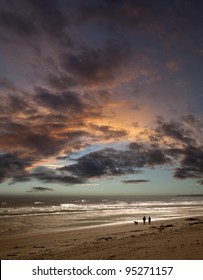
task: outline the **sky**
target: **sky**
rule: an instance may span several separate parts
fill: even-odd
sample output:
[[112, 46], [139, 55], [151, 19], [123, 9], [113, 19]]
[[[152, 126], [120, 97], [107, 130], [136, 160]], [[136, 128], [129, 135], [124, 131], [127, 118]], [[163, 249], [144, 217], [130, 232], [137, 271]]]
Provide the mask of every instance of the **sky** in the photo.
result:
[[203, 194], [203, 16], [203, 2], [199, 0], [125, 0], [56, 0], [0, 0], [0, 195], [46, 195], [57, 196], [114, 195]]

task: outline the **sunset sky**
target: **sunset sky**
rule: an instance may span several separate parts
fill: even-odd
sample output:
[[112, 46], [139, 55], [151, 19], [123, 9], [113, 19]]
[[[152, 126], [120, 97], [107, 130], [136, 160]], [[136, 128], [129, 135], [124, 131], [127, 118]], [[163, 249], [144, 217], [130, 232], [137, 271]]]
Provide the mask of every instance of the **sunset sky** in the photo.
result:
[[0, 0], [0, 7], [0, 195], [91, 195], [199, 194], [203, 194], [203, 1], [199, 0], [74, 0]]

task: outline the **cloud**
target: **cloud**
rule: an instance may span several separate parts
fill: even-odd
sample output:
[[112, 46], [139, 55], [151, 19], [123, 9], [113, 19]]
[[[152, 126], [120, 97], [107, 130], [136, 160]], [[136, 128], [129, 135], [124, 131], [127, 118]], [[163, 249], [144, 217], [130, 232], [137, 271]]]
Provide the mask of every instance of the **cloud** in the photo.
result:
[[[68, 36], [65, 31], [69, 24], [69, 18], [68, 13], [64, 14], [63, 10], [58, 2], [54, 0], [46, 0], [42, 1], [36, 0], [30, 0], [26, 1], [24, 0], [20, 1], [16, 0], [14, 4], [11, 4], [3, 0], [1, 4], [1, 8], [2, 10], [0, 18], [1, 26], [10, 31], [15, 35], [22, 37], [30, 37], [34, 35], [40, 36], [42, 33], [53, 38], [57, 38], [61, 41], [68, 42], [69, 40]], [[16, 7], [21, 7], [17, 9]], [[65, 34], [66, 36], [66, 41], [65, 38]]]
[[144, 150], [146, 147], [145, 143], [139, 142], [132, 142], [129, 144], [129, 148], [133, 150], [139, 150], [137, 151], [141, 150]]
[[121, 182], [128, 184], [133, 184], [146, 183], [151, 181], [148, 180], [139, 179], [137, 180], [124, 180]]
[[31, 187], [33, 188], [29, 191], [26, 192], [43, 192], [48, 191], [52, 191], [54, 190], [50, 188], [40, 187]]
[[77, 163], [60, 169], [62, 171], [66, 171], [71, 173], [77, 176], [85, 178], [89, 178], [103, 176], [116, 176], [131, 173], [136, 173], [134, 166], [128, 152], [118, 151], [114, 149], [107, 149], [96, 152], [92, 152], [87, 155], [77, 159]]
[[[184, 123], [172, 121], [167, 122], [160, 118], [157, 120], [157, 127], [153, 130], [155, 142], [131, 142], [126, 150], [106, 149], [90, 153], [76, 160], [76, 163], [62, 168], [61, 170], [82, 178], [90, 178], [107, 176], [116, 176], [139, 173], [141, 169], [145, 167], [152, 168], [159, 166], [170, 165], [174, 164], [178, 165], [174, 172], [173, 176], [178, 179], [195, 178], [201, 179], [203, 174], [203, 156], [202, 147], [197, 145], [195, 146], [191, 144], [196, 142], [195, 135], [192, 131], [194, 128], [194, 123], [198, 129], [201, 123], [192, 115], [183, 116]], [[107, 126], [92, 126], [102, 133], [102, 132], [109, 133], [111, 128]], [[163, 141], [164, 136], [170, 139], [167, 139]], [[173, 141], [171, 143], [170, 137]]]
[[82, 103], [80, 98], [73, 92], [67, 91], [69, 92], [64, 92], [55, 94], [45, 89], [39, 88], [36, 89], [37, 93], [35, 99], [39, 105], [42, 105], [43, 107], [47, 107], [51, 109], [60, 111], [61, 110], [69, 110], [80, 111], [80, 113], [83, 109], [83, 103]]
[[155, 166], [156, 165], [162, 165], [169, 164], [171, 163], [171, 159], [164, 153], [165, 152], [159, 149], [153, 149], [149, 150], [146, 154], [147, 158], [147, 165], [151, 167]]
[[114, 130], [111, 126], [103, 125], [99, 126], [92, 124], [90, 126], [94, 131], [95, 134], [99, 133], [98, 137], [102, 136], [102, 139], [106, 139], [108, 140], [113, 139], [113, 140], [121, 138], [122, 140], [128, 136], [128, 134], [127, 130], [123, 129]]
[[174, 173], [174, 177], [178, 179], [197, 178], [202, 179], [203, 177], [203, 148], [201, 147], [188, 146], [184, 151], [184, 155], [181, 161], [180, 162], [180, 167], [176, 169]]
[[105, 176], [117, 176], [129, 174], [135, 174], [139, 173], [141, 168], [146, 167], [153, 167], [159, 165], [170, 164], [171, 160], [161, 151], [157, 149], [153, 150], [151, 149], [147, 150], [124, 150], [126, 151], [111, 149], [105, 149], [99, 151], [90, 153], [76, 160], [76, 164], [71, 165], [60, 168], [61, 171], [68, 172], [82, 178], [89, 178]]
[[18, 155], [18, 157], [23, 158], [30, 158], [34, 161], [39, 161], [43, 158], [46, 158], [51, 156], [56, 155], [65, 147], [67, 139], [65, 138], [58, 138], [52, 134], [49, 130], [51, 127], [47, 123], [45, 127], [43, 124], [35, 126], [36, 125], [29, 126], [29, 124], [23, 124], [19, 123], [11, 122], [10, 123], [8, 119], [3, 121], [2, 126], [2, 130], [3, 134], [0, 139], [0, 145], [2, 150], [6, 151], [10, 151], [10, 153]]
[[195, 176], [194, 176], [193, 172], [194, 170], [190, 168], [176, 168], [176, 169], [173, 175], [174, 178], [179, 179], [195, 178], [197, 177]]
[[[201, 178], [201, 147], [203, 139], [202, 134], [202, 121], [191, 114], [185, 115], [178, 121], [169, 121], [159, 118], [154, 127], [143, 129], [143, 133], [137, 134], [141, 129], [142, 121], [137, 126], [137, 115], [145, 117], [141, 112], [144, 107], [146, 114], [154, 114], [151, 104], [161, 98], [168, 100], [167, 93], [160, 94], [155, 101], [151, 99], [146, 101], [146, 93], [154, 90], [148, 88], [149, 84], [156, 83], [156, 88], [162, 87], [156, 82], [163, 77], [159, 67], [160, 51], [163, 44], [167, 44], [167, 52], [170, 53], [170, 45], [177, 41], [180, 53], [184, 48], [192, 53], [192, 41], [189, 46], [179, 39], [192, 37], [198, 43], [197, 39], [201, 25], [195, 24], [201, 20], [201, 9], [196, 10], [200, 2], [193, 5], [190, 0], [188, 5], [178, 4], [176, 0], [170, 6], [158, 5], [153, 1], [112, 0], [78, 1], [34, 0], [10, 1], [2, 0], [0, 4], [0, 45], [3, 54], [0, 81], [1, 97], [0, 112], [0, 149], [5, 153], [1, 155], [2, 169], [0, 174], [1, 182], [11, 177], [15, 181], [25, 181], [35, 177], [42, 181], [72, 184], [91, 178], [103, 176], [117, 176], [125, 174], [135, 174], [143, 168], [176, 163], [175, 178]], [[125, 151], [113, 149], [103, 150], [81, 157], [73, 164], [51, 173], [44, 172], [33, 173], [27, 171], [27, 166], [37, 165], [43, 160], [47, 161], [52, 157], [60, 158], [71, 153], [85, 148], [96, 142], [100, 144], [112, 141], [131, 141], [134, 134], [135, 140], [129, 144]], [[177, 72], [180, 67], [179, 62], [169, 56], [164, 65], [169, 72]], [[132, 127], [132, 119], [129, 119], [129, 126], [117, 120], [122, 120], [127, 106], [133, 115], [134, 129]], [[133, 83], [141, 94], [134, 95], [130, 102]], [[179, 17], [170, 14], [172, 9], [177, 6]], [[191, 146], [199, 151], [194, 157], [189, 151]], [[194, 49], [201, 49], [199, 44]], [[190, 21], [184, 20], [190, 17]], [[178, 23], [182, 22], [181, 28]], [[161, 52], [166, 51], [165, 47]], [[123, 118], [127, 119], [128, 114]]]
[[[132, 142], [123, 150], [119, 150], [107, 148], [96, 151], [75, 159], [75, 163], [56, 169], [45, 168], [39, 167], [28, 171], [26, 167], [31, 167], [42, 159], [54, 156], [59, 159], [66, 160], [73, 146], [77, 149], [88, 145], [86, 139], [104, 139], [113, 139], [127, 137], [126, 131], [114, 131], [111, 126], [102, 126], [90, 125], [93, 132], [89, 132], [85, 130], [71, 131], [61, 131], [55, 130], [58, 134], [53, 135], [53, 130], [57, 128], [57, 124], [51, 128], [52, 133], [49, 133], [49, 127], [44, 127], [39, 125], [35, 127], [36, 132], [31, 131], [28, 126], [11, 123], [1, 127], [13, 132], [11, 137], [6, 136], [4, 145], [11, 151], [11, 145], [13, 148], [13, 154], [2, 153], [0, 159], [0, 165], [1, 169], [0, 176], [0, 181], [3, 182], [8, 179], [12, 179], [11, 183], [28, 181], [32, 179], [36, 179], [45, 183], [58, 183], [68, 185], [84, 184], [91, 179], [101, 177], [113, 177], [131, 174], [139, 174], [143, 168], [153, 168], [157, 166], [162, 166], [176, 164], [177, 168], [174, 170], [173, 177], [177, 179], [185, 179], [190, 178], [202, 180], [203, 176], [203, 153], [202, 146], [194, 146], [187, 144], [194, 142], [193, 138], [189, 138], [190, 132], [190, 127], [195, 123], [198, 128], [200, 124], [195, 117], [189, 116], [184, 117], [184, 123], [188, 126], [187, 130], [177, 122], [165, 122], [162, 118], [158, 123], [158, 127], [153, 130], [160, 137], [170, 136], [175, 142], [167, 144], [163, 142], [157, 143], [144, 141], [140, 142]], [[123, 183], [137, 183], [148, 182], [148, 180], [127, 180]], [[66, 158], [59, 156], [61, 152], [66, 150], [67, 155]], [[1, 136], [1, 146], [3, 144]], [[63, 125], [59, 129], [63, 129]]]
[[16, 13], [12, 13], [3, 11], [3, 12], [0, 13], [0, 26], [12, 32], [12, 33], [25, 38], [28, 37], [35, 35], [38, 33], [38, 30], [36, 26], [31, 19], [27, 17]]
[[[86, 85], [102, 85], [100, 84], [106, 85], [111, 84], [117, 80], [117, 75], [123, 66], [124, 62], [126, 66], [126, 57], [128, 60], [128, 56], [124, 55], [125, 51], [122, 47], [116, 45], [108, 44], [104, 47], [95, 49], [87, 48], [81, 49], [79, 53], [75, 54], [68, 53], [64, 53], [61, 57], [61, 65], [65, 71], [69, 74], [73, 75], [77, 79], [79, 83]], [[125, 62], [123, 61], [125, 56]]]
[[78, 177], [67, 175], [63, 173], [65, 172], [59, 170], [55, 170], [40, 166], [42, 167], [37, 167], [31, 174], [30, 172], [30, 177], [33, 178], [37, 179], [45, 183], [58, 183], [66, 185], [82, 184], [86, 182], [87, 181]]
[[11, 178], [12, 178], [15, 180], [23, 181], [27, 181], [27, 177], [28, 173], [27, 174], [26, 167], [32, 166], [28, 159], [22, 159], [18, 158], [14, 155], [10, 154], [2, 153], [0, 155], [0, 183], [1, 183]]
[[75, 79], [69, 75], [68, 75], [64, 73], [60, 73], [60, 72], [56, 74], [54, 73], [48, 73], [47, 78], [46, 77], [48, 85], [52, 87], [57, 90], [66, 90], [77, 85], [77, 83]]
[[7, 168], [7, 176], [4, 175], [1, 169], [0, 177], [1, 175], [1, 183], [7, 179], [11, 179], [10, 184], [13, 184], [19, 182], [25, 182], [30, 181], [33, 179], [40, 181], [44, 183], [48, 183], [53, 184], [53, 183], [62, 184], [66, 186], [69, 185], [84, 184], [88, 182], [83, 178], [78, 177], [65, 174], [63, 171], [53, 169], [43, 166], [38, 166], [37, 168], [31, 169], [28, 171], [23, 170], [22, 172], [18, 171], [19, 172], [15, 172], [11, 169]]
[[15, 91], [16, 89], [16, 88], [12, 81], [11, 81], [7, 78], [3, 76], [0, 76], [0, 88], [3, 89]]
[[182, 143], [187, 145], [194, 144], [195, 142], [195, 141], [192, 137], [192, 132], [189, 128], [183, 127], [183, 125], [179, 122], [173, 121], [167, 122], [161, 118], [158, 118], [157, 121], [157, 127], [156, 129], [157, 137], [161, 137], [166, 136], [171, 138]]
[[[182, 123], [183, 122], [182, 126], [183, 125], [187, 127], [188, 127], [191, 131], [192, 129], [193, 137], [197, 137], [193, 135], [195, 135], [197, 134], [197, 132], [201, 134], [202, 133], [203, 121], [201, 117], [197, 117], [197, 116], [190, 114], [186, 114], [188, 115], [183, 115], [181, 119]], [[199, 137], [197, 138], [201, 139], [201, 137]]]
[[[87, 123], [94, 122], [95, 119], [99, 119], [104, 115], [104, 111], [108, 107], [108, 103], [111, 103], [108, 92], [96, 92], [94, 96], [88, 94], [82, 95], [76, 92], [70, 91], [53, 91], [37, 87], [35, 95], [19, 93], [2, 96], [0, 107], [1, 112], [0, 123], [0, 150], [13, 154], [14, 153], [21, 157], [31, 157], [35, 162], [51, 156], [57, 156], [64, 151], [70, 152], [74, 149], [81, 149], [92, 143], [93, 140], [103, 141], [105, 139], [115, 137], [120, 138], [126, 135], [125, 130], [115, 130], [110, 127], [102, 127], [100, 134], [97, 138], [95, 132], [97, 128], [91, 128]], [[108, 111], [104, 116], [108, 117]]]
[[16, 95], [10, 95], [8, 99], [9, 103], [9, 107], [14, 110], [12, 111], [14, 112], [19, 112], [26, 111], [27, 105], [26, 101], [21, 97]]
[[58, 1], [52, 0], [42, 0], [44, 1], [36, 0], [29, 0], [28, 2], [32, 8], [33, 8], [41, 27], [46, 32], [50, 35], [56, 37], [60, 38], [64, 33], [65, 29], [69, 24], [69, 19], [68, 15], [65, 15], [62, 10]]
[[96, 21], [97, 20], [106, 22], [110, 23], [114, 22], [119, 25], [124, 26], [133, 30], [139, 31], [144, 29], [146, 32], [147, 28], [147, 24], [150, 19], [152, 24], [151, 28], [155, 23], [155, 19], [150, 9], [150, 2], [147, 3], [142, 1], [133, 1], [129, 0], [125, 1], [121, 0], [122, 1], [108, 1], [89, 1], [88, 4], [81, 2], [79, 13], [79, 20], [83, 23], [92, 20]]
[[23, 145], [26, 150], [26, 147], [29, 151], [30, 152], [34, 151], [33, 152], [37, 153], [38, 157], [40, 155], [43, 157], [47, 157], [58, 154], [64, 146], [65, 144], [65, 139], [58, 139], [44, 133], [29, 133], [26, 135], [24, 135], [24, 139], [20, 139], [20, 141]]

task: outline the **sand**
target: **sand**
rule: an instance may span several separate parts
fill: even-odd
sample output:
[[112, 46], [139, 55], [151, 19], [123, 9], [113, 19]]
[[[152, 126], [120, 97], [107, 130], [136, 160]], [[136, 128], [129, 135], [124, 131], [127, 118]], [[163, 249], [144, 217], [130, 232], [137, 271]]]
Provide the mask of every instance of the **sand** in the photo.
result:
[[[133, 223], [117, 225], [103, 226], [82, 229], [53, 231], [47, 230], [31, 230], [31, 228], [27, 231], [22, 226], [22, 232], [10, 231], [1, 231], [0, 236], [0, 259], [3, 260], [11, 259], [16, 260], [21, 259], [25, 260], [44, 259], [48, 260], [52, 259], [61, 260], [91, 260], [109, 260], [113, 259], [134, 260], [138, 259], [145, 260], [203, 260], [203, 217], [186, 218], [153, 222], [145, 225], [140, 222], [137, 226]], [[30, 217], [29, 223], [32, 223], [32, 218]], [[6, 222], [4, 221], [4, 228]]]

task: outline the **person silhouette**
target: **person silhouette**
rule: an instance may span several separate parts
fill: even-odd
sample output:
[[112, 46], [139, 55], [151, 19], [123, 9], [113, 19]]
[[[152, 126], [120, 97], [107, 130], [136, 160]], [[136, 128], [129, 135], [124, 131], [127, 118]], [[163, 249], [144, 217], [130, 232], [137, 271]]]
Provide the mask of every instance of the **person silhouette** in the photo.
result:
[[151, 224], [151, 217], [149, 215], [148, 220], [149, 224]]
[[144, 215], [143, 219], [143, 223], [145, 226], [146, 217]]

